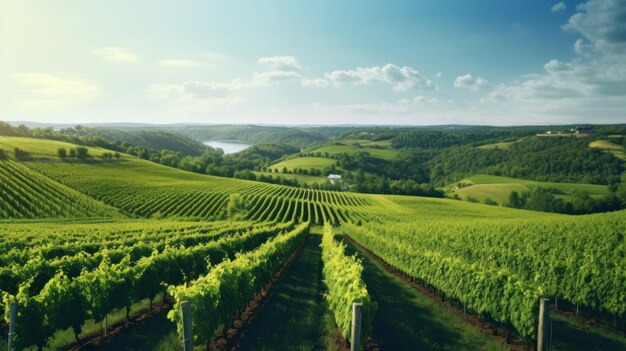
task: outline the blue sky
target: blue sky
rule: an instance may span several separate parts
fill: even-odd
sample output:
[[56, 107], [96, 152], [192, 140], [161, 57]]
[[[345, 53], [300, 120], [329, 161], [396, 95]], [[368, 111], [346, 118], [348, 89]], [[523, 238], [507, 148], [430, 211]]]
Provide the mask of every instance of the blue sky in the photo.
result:
[[625, 0], [551, 1], [270, 1], [62, 1], [6, 0], [0, 3], [0, 119], [79, 123], [102, 122], [318, 124], [494, 124], [611, 123], [626, 122], [626, 32], [623, 23], [626, 10]]

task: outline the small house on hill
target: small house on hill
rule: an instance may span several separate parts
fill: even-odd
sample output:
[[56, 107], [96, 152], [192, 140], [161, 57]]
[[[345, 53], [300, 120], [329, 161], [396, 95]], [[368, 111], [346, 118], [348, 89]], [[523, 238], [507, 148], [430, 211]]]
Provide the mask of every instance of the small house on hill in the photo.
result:
[[329, 174], [328, 177], [327, 177], [331, 184], [335, 184], [335, 182], [341, 182], [342, 178], [342, 176], [338, 174]]

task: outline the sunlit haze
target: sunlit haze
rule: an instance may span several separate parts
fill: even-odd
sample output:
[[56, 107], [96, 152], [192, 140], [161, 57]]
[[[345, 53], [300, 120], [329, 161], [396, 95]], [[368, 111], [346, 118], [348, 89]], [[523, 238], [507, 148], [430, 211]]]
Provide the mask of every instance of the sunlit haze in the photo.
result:
[[626, 0], [554, 1], [307, 1], [54, 1], [10, 0], [0, 2], [0, 120], [73, 123], [127, 122], [152, 123], [363, 124], [489, 124], [496, 125], [603, 123], [626, 123]]

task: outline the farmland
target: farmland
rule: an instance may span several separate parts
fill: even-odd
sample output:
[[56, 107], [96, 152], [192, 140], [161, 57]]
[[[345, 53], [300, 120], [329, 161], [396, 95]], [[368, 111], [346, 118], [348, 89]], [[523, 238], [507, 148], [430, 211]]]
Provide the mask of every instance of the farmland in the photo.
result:
[[[193, 319], [192, 337], [196, 346], [240, 343], [243, 349], [280, 348], [286, 340], [263, 325], [286, 323], [299, 312], [303, 316], [297, 333], [301, 347], [333, 347], [337, 334], [350, 343], [351, 303], [363, 303], [363, 334], [386, 349], [417, 343], [431, 349], [450, 349], [463, 344], [469, 349], [502, 350], [532, 342], [536, 338], [538, 298], [546, 297], [585, 311], [588, 315], [603, 314], [623, 323], [626, 287], [623, 234], [626, 224], [624, 211], [580, 217], [498, 207], [446, 199], [380, 194], [361, 194], [290, 187], [193, 173], [161, 165], [122, 153], [119, 158], [102, 157], [110, 150], [86, 146], [88, 157], [67, 159], [59, 157], [58, 148], [75, 149], [80, 145], [43, 139], [0, 137], [4, 150], [22, 149], [27, 156], [0, 161], [5, 194], [0, 205], [3, 217], [0, 223], [0, 287], [9, 323], [8, 305], [14, 304], [20, 313], [13, 326], [18, 329], [14, 342], [24, 349], [61, 349], [82, 343], [120, 345], [142, 335], [147, 346], [179, 348], [182, 333], [182, 302], [189, 301]], [[511, 178], [479, 175], [465, 179], [476, 186], [485, 185], [554, 186], [565, 192], [582, 188], [601, 196], [604, 186], [524, 181]], [[458, 316], [458, 309], [511, 336], [512, 342], [493, 337]], [[449, 303], [444, 306], [387, 271], [379, 262], [384, 262], [414, 283], [427, 288]], [[588, 345], [609, 345], [601, 329], [584, 337]], [[150, 316], [155, 304], [166, 310], [146, 324], [134, 326], [136, 316]], [[110, 325], [125, 325], [121, 333], [94, 341], [94, 335], [103, 335]], [[227, 329], [242, 322], [249, 328], [249, 336]], [[626, 338], [618, 336], [611, 345], [626, 346]], [[259, 311], [250, 310], [250, 300], [265, 307]], [[602, 250], [602, 260], [591, 259]], [[451, 325], [460, 330], [460, 334], [452, 333]], [[558, 342], [568, 348], [566, 337]]]

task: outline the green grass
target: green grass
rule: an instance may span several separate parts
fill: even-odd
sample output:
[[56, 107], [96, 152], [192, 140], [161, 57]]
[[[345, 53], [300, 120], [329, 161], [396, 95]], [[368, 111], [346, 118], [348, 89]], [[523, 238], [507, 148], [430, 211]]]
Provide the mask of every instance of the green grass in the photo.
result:
[[623, 160], [626, 160], [626, 155], [623, 146], [604, 140], [597, 140], [590, 143], [589, 146], [591, 148], [597, 148], [607, 152], [612, 153], [616, 157]]
[[[15, 147], [25, 150], [30, 154], [30, 158], [50, 160], [60, 160], [57, 153], [59, 148], [65, 148], [69, 153], [69, 150], [78, 146], [78, 145], [60, 141], [20, 137], [0, 136], [0, 149], [2, 149], [8, 154], [11, 159], [14, 159], [13, 155], [13, 151]], [[107, 152], [113, 152], [109, 150], [97, 147], [88, 147], [89, 151], [89, 156], [98, 157]]]
[[497, 143], [489, 144], [479, 146], [478, 148], [482, 149], [495, 150], [508, 150], [511, 144], [516, 143], [514, 142], [501, 142]]
[[109, 341], [98, 348], [99, 351], [138, 351], [142, 350], [161, 351], [182, 351], [182, 345], [177, 333], [175, 324], [167, 319], [167, 311], [164, 310], [148, 320], [144, 323], [116, 336]]
[[575, 320], [564, 317], [556, 314], [552, 314], [553, 320], [553, 328], [552, 350], [557, 351], [592, 351], [615, 350], [626, 350], [626, 337], [617, 335], [602, 328], [585, 325]]
[[320, 152], [323, 156], [326, 152], [330, 155], [335, 155], [341, 153], [345, 153], [351, 155], [360, 152], [367, 152], [373, 157], [379, 158], [387, 161], [394, 160], [398, 154], [398, 150], [388, 149], [382, 149], [367, 147], [359, 147], [351, 145], [329, 145], [327, 146], [323, 146], [309, 151], [314, 153]]
[[530, 137], [524, 137], [517, 140], [506, 142], [501, 142], [490, 144], [482, 145], [477, 148], [483, 149], [494, 150], [494, 149], [503, 150], [508, 150], [511, 145], [516, 143], [521, 142], [529, 138]]
[[430, 298], [412, 288], [401, 279], [386, 271], [383, 266], [348, 242], [346, 254], [358, 253], [364, 267], [363, 276], [372, 299], [378, 303], [378, 308], [374, 323], [374, 338], [382, 350], [509, 350], [500, 341], [488, 336], [471, 325], [456, 314], [442, 307]]
[[344, 144], [343, 145], [353, 146], [356, 144], [360, 145], [362, 147], [374, 147], [391, 148], [391, 141], [389, 140], [376, 141], [365, 139], [341, 139], [333, 142]]
[[283, 168], [288, 168], [286, 169], [292, 171], [295, 169], [299, 168], [308, 170], [313, 169], [323, 170], [325, 168], [332, 166], [336, 161], [328, 158], [320, 157], [298, 157], [282, 161], [274, 164], [269, 168], [274, 169], [278, 169], [279, 173], [282, 172]]
[[465, 221], [474, 221], [478, 219], [487, 221], [495, 219], [502, 220], [531, 219], [538, 219], [536, 220], [551, 218], [565, 215], [560, 215], [542, 212], [521, 210], [496, 206], [492, 206], [456, 200], [395, 195], [380, 195], [386, 200], [397, 206], [397, 208], [385, 203], [380, 199], [377, 201], [395, 212], [391, 217], [400, 220], [447, 221], [451, 223]]
[[[513, 191], [521, 192], [526, 191], [530, 191], [534, 188], [539, 187], [556, 189], [563, 193], [561, 197], [568, 200], [572, 191], [577, 190], [585, 191], [593, 197], [598, 198], [608, 195], [609, 192], [607, 186], [592, 184], [543, 182], [514, 178], [480, 174], [471, 176], [447, 186], [446, 189], [448, 193], [456, 192], [463, 200], [472, 197], [482, 201], [489, 197], [501, 204], [507, 203], [509, 194]], [[472, 185], [455, 190], [455, 186], [460, 183], [470, 184]]]
[[280, 282], [273, 290], [271, 299], [261, 311], [246, 335], [243, 339], [239, 350], [319, 350], [324, 349], [324, 321], [327, 308], [322, 293], [322, 285], [321, 236], [319, 227], [313, 227], [300, 256], [293, 264]]

